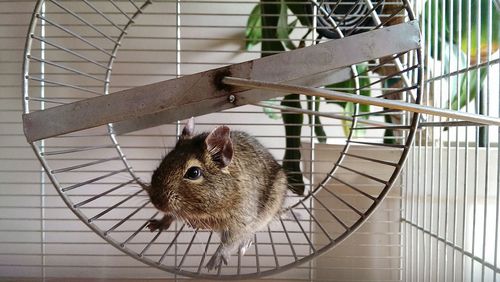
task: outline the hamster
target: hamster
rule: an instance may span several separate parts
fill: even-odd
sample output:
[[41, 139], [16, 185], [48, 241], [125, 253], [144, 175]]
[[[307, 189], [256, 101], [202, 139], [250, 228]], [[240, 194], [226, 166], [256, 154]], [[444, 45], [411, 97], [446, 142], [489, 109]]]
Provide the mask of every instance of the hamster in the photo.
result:
[[164, 214], [163, 219], [150, 221], [148, 227], [151, 231], [168, 228], [174, 220], [182, 220], [191, 227], [219, 232], [221, 239], [221, 244], [206, 266], [209, 271], [218, 267], [223, 263], [227, 265], [231, 254], [239, 248], [242, 255], [250, 245], [255, 232], [265, 227], [281, 212], [288, 185], [286, 175], [282, 168], [269, 152], [254, 138], [244, 132], [232, 131], [226, 126], [218, 126], [209, 133], [194, 134], [194, 121], [192, 117], [185, 126], [180, 137], [173, 150], [165, 156], [152, 176], [150, 185], [145, 188], [154, 206]]

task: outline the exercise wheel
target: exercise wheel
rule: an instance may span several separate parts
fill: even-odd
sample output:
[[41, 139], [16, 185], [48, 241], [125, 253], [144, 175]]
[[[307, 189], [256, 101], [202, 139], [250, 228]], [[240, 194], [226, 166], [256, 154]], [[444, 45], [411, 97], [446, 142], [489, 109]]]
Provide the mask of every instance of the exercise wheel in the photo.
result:
[[[25, 134], [58, 193], [73, 213], [98, 235], [118, 249], [142, 262], [169, 272], [192, 277], [229, 279], [258, 277], [279, 273], [311, 260], [339, 244], [362, 225], [382, 201], [399, 175], [418, 127], [420, 113], [434, 114], [481, 123], [499, 123], [497, 119], [420, 106], [421, 63], [418, 25], [407, 1], [313, 1], [304, 4], [311, 13], [313, 42], [325, 41], [307, 47], [216, 69], [111, 93], [113, 66], [120, 56], [120, 48], [135, 23], [157, 4], [150, 1], [88, 1], [74, 2], [39, 0], [36, 4], [26, 42], [23, 79], [24, 114], [23, 118]], [[148, 181], [146, 172], [139, 172], [127, 149], [131, 140], [127, 134], [163, 125], [174, 138], [179, 132], [178, 121], [194, 116], [209, 115], [249, 105], [264, 115], [261, 108], [273, 109], [284, 115], [296, 115], [308, 119], [309, 123], [291, 125], [304, 128], [296, 137], [284, 131], [256, 137], [276, 136], [281, 145], [270, 149], [280, 162], [284, 150], [302, 151], [303, 160], [291, 160], [300, 164], [301, 170], [289, 172], [303, 174], [304, 196], [289, 195], [287, 202], [288, 211], [266, 229], [255, 234], [252, 246], [244, 256], [234, 254], [230, 263], [214, 272], [208, 272], [204, 266], [219, 244], [219, 236], [208, 230], [193, 230], [179, 221], [174, 228], [151, 233], [146, 227], [148, 220], [162, 216], [152, 207], [140, 185], [144, 181]], [[318, 121], [325, 127], [342, 123], [347, 130], [344, 146], [337, 158], [320, 160], [321, 148], [316, 145]], [[390, 159], [353, 152], [353, 145], [364, 148], [390, 148], [393, 152]], [[359, 162], [388, 172], [384, 178], [374, 176], [373, 170], [357, 167]], [[352, 110], [346, 114], [332, 113], [331, 106], [348, 104]], [[368, 140], [359, 135], [359, 131], [378, 131], [380, 137]], [[310, 141], [297, 148], [284, 147], [289, 139]], [[349, 180], [353, 175], [365, 179], [371, 185], [359, 185]], [[344, 81], [351, 81], [351, 88], [336, 89], [335, 85]], [[282, 97], [290, 93], [297, 93], [287, 104]], [[370, 89], [371, 97], [360, 95]], [[244, 111], [225, 114], [246, 115]], [[314, 106], [305, 109], [308, 102]]]

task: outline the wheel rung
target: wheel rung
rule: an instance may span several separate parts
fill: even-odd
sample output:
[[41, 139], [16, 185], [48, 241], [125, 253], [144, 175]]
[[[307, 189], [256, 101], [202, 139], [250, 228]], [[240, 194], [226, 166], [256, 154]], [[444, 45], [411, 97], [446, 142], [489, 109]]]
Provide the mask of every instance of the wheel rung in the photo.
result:
[[326, 187], [322, 184], [319, 185], [327, 192], [340, 201], [346, 206], [355, 212], [362, 217], [364, 216], [364, 213], [360, 211], [343, 199], [335, 193]]
[[361, 159], [377, 163], [384, 164], [390, 166], [396, 166], [394, 167], [400, 166], [398, 165], [400, 164], [391, 162], [375, 159], [368, 157], [356, 155], [351, 153], [347, 153], [341, 152], [341, 154], [355, 158]]
[[112, 158], [102, 159], [86, 163], [68, 167], [59, 169], [52, 170], [51, 173], [54, 174], [71, 171], [77, 169], [87, 167], [94, 165], [99, 164], [110, 161], [116, 160], [120, 160], [122, 158], [120, 157], [114, 157]]
[[177, 267], [179, 270], [182, 266], [188, 253], [190, 250], [196, 236], [197, 236], [198, 230], [199, 229], [196, 229], [189, 243], [183, 256], [181, 260], [177, 266]]
[[101, 180], [106, 178], [123, 172], [128, 171], [128, 170], [126, 167], [125, 169], [114, 171], [111, 172], [101, 176], [82, 182], [66, 187], [61, 189], [62, 192], [66, 192], [85, 185]]
[[351, 140], [347, 142], [349, 143], [362, 144], [367, 145], [378, 146], [387, 147], [400, 148], [402, 149], [406, 147], [405, 145], [397, 144], [393, 144], [377, 143], [371, 142], [357, 141]]
[[130, 21], [133, 23], [134, 23], [134, 20], [119, 7], [114, 0], [109, 0], [112, 5], [121, 13]]
[[98, 219], [112, 210], [117, 207], [129, 200], [140, 193], [144, 191], [142, 189], [124, 199], [110, 207], [100, 213], [89, 219], [88, 220], [89, 223], [93, 222], [94, 220]]
[[83, 23], [87, 25], [89, 27], [117, 45], [120, 45], [120, 43], [116, 40], [112, 38], [103, 32], [92, 24], [87, 21], [74, 12], [70, 10], [55, 0], [50, 0], [50, 2], [51, 2], [63, 10], [72, 15]]
[[136, 214], [141, 210], [148, 204], [151, 202], [149, 201], [148, 201], [139, 207], [130, 214], [128, 215], [110, 228], [104, 233], [106, 236], [120, 226], [129, 219]]
[[65, 154], [79, 152], [95, 150], [100, 149], [110, 148], [114, 148], [117, 146], [115, 145], [103, 145], [101, 146], [92, 146], [88, 147], [76, 148], [63, 150], [44, 152], [43, 151], [42, 156], [47, 156]]
[[84, 60], [88, 62], [101, 67], [107, 70], [110, 70], [110, 68], [98, 62], [87, 57], [67, 48], [55, 43], [39, 37], [35, 35], [31, 35], [33, 39], [35, 39], [53, 47], [71, 54]]
[[82, 201], [78, 203], [73, 206], [74, 208], [78, 208], [95, 200], [110, 193], [119, 189], [129, 184], [134, 182], [136, 180], [130, 180], [130, 181], [123, 183], [110, 189], [106, 191], [96, 195], [86, 200]]
[[295, 260], [299, 259], [298, 258], [295, 250], [292, 243], [288, 232], [284, 223], [283, 222], [283, 221], [280, 217], [280, 222], [285, 233], [285, 235], [289, 244], [289, 246], [291, 250]]
[[154, 219], [159, 213], [160, 212], [157, 212], [152, 215], [149, 220], [145, 221], [133, 234], [131, 234], [123, 243], [119, 244], [123, 247], [131, 240], [136, 237], [139, 232], [140, 232], [148, 225], [149, 221]]
[[327, 208], [325, 204], [324, 204], [314, 195], [311, 196], [317, 201], [325, 210], [326, 211], [339, 223], [346, 229], [344, 230], [349, 230], [349, 227], [336, 215], [328, 208]]
[[200, 274], [208, 251], [208, 247], [209, 248], [213, 233], [213, 231], [211, 231], [209, 235], [208, 239], [206, 243], [204, 251], [198, 267], [197, 274]]
[[385, 185], [389, 182], [381, 179], [367, 174], [359, 171], [342, 165], [338, 165], [338, 167], [340, 167], [344, 169], [352, 172], [370, 179], [376, 181]]
[[157, 233], [155, 235], [148, 243], [139, 254], [140, 257], [143, 257], [146, 252], [157, 239], [161, 234], [163, 230], [161, 229], [159, 229]]
[[176, 234], [172, 241], [170, 243], [166, 250], [164, 252], [160, 259], [159, 258], [158, 262], [160, 265], [166, 257], [167, 254], [170, 249], [177, 240], [178, 236], [182, 233], [182, 231], [186, 225], [187, 224], [183, 224], [179, 230]]

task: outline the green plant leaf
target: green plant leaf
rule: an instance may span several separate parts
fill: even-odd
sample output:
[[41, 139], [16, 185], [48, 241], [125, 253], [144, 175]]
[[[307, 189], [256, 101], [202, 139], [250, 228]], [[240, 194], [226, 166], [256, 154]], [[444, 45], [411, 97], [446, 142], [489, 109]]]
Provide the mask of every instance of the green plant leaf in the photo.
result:
[[[471, 61], [475, 61], [479, 47], [482, 51], [481, 55], [484, 59], [487, 51], [488, 37], [488, 5], [492, 5], [491, 33], [492, 35], [491, 49], [494, 54], [499, 48], [499, 39], [498, 35], [500, 30], [500, 12], [492, 0], [457, 0], [453, 1], [453, 8], [451, 9], [449, 1], [437, 0], [428, 0], [423, 7], [426, 14], [424, 23], [424, 28], [429, 31], [426, 44], [430, 51], [430, 55], [437, 59], [442, 60], [442, 45], [446, 42], [450, 42], [457, 45], [461, 40], [461, 50], [467, 54], [467, 40], [470, 39], [470, 53]], [[459, 8], [461, 8], [461, 18], [457, 17]], [[479, 42], [477, 41], [479, 29], [481, 31]], [[452, 11], [453, 10], [453, 24], [451, 26]], [[438, 32], [443, 28], [444, 33]], [[470, 33], [468, 27], [470, 21]], [[441, 43], [443, 37], [445, 42]], [[478, 14], [480, 17], [480, 22], [478, 19]], [[445, 20], [443, 23], [443, 15]]]
[[[349, 133], [351, 126], [352, 122], [350, 121], [342, 120], [341, 123], [344, 135], [348, 137]], [[354, 104], [351, 102], [347, 102], [344, 108], [344, 115], [349, 116], [351, 116], [354, 112]], [[354, 133], [356, 133], [355, 131]]]
[[[481, 68], [479, 72], [479, 79], [478, 81], [477, 69], [471, 70], [467, 79], [467, 75], [462, 75], [461, 79], [460, 88], [460, 97], [457, 95], [454, 96], [451, 101], [451, 109], [456, 110], [461, 109], [476, 98], [476, 94], [480, 90], [487, 73], [487, 68]], [[469, 88], [469, 94], [467, 98], [467, 88]]]
[[306, 5], [310, 5], [309, 3], [305, 4], [299, 2], [295, 0], [285, 0], [285, 2], [294, 15], [297, 17], [303, 27], [311, 27], [312, 25], [311, 19], [308, 15], [310, 14], [307, 9]]
[[[316, 115], [308, 114], [308, 118], [309, 124], [310, 126], [314, 126], [314, 129], [315, 135], [319, 143], [326, 143], [327, 139], [326, 137], [326, 133], [321, 122], [320, 116]], [[308, 110], [312, 110], [319, 111], [321, 100], [321, 98], [319, 97], [306, 96], [307, 102], [307, 106]]]
[[[356, 78], [358, 81], [360, 90], [358, 94], [365, 96], [371, 96], [370, 86], [369, 88], [370, 80], [366, 73], [368, 69], [368, 64], [361, 64], [356, 66], [356, 70], [359, 76], [359, 77], [350, 79], [345, 81], [333, 84], [326, 86], [329, 88], [335, 88], [339, 89], [339, 91], [347, 93], [356, 94]], [[345, 115], [350, 116], [354, 113], [355, 108], [355, 104], [351, 102], [327, 101], [329, 103], [334, 103], [342, 107]], [[345, 136], [348, 136], [351, 125], [350, 121], [341, 120], [342, 128]], [[361, 112], [369, 112], [370, 108], [370, 105], [358, 104], [358, 110]], [[364, 130], [357, 130], [354, 132], [355, 136], [361, 136], [364, 134]], [[369, 116], [362, 116], [362, 118], [367, 119]]]
[[248, 50], [257, 44], [261, 42], [262, 38], [262, 32], [261, 9], [261, 5], [257, 4], [253, 9], [250, 14], [247, 20], [245, 35], [246, 35], [246, 44], [245, 48]]
[[[280, 112], [280, 111], [275, 109], [264, 107], [263, 110], [266, 115], [270, 118], [276, 120], [281, 119]], [[274, 105], [279, 105], [280, 103], [279, 101], [272, 99], [273, 100], [268, 100], [267, 103]]]
[[278, 37], [288, 49], [292, 50], [296, 49], [296, 47], [290, 39], [289, 35], [295, 26], [297, 22], [297, 20], [292, 21], [289, 25], [288, 20], [288, 8], [284, 0], [280, 0], [280, 12], [277, 25], [277, 33]]
[[[443, 54], [442, 65], [443, 63], [443, 70], [445, 74], [447, 74], [454, 70], [461, 69], [466, 67], [466, 55], [460, 50], [459, 50], [457, 45], [446, 42], [444, 45], [446, 50]], [[458, 83], [464, 74], [460, 74], [458, 75], [454, 75], [449, 77], [450, 85], [449, 83], [450, 89], [450, 96], [452, 97], [457, 96], [457, 92], [459, 91]], [[462, 95], [466, 93], [461, 92]]]
[[[317, 138], [318, 142], [322, 143], [326, 143], [327, 140], [326, 133], [321, 122], [320, 116], [319, 115], [315, 115], [314, 118], [315, 120], [314, 125], [315, 123], [314, 131]], [[320, 106], [321, 102], [321, 98], [319, 97], [315, 97], [315, 111], [319, 111]]]

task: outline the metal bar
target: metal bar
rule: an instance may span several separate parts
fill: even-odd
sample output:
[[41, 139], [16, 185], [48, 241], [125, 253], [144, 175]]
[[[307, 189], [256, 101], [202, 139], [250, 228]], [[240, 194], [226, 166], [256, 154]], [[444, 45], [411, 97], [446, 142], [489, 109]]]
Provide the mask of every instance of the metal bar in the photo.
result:
[[340, 201], [346, 206], [362, 217], [364, 217], [365, 216], [363, 212], [360, 211], [343, 199], [335, 193], [329, 189], [325, 186], [323, 185], [325, 184], [320, 183], [319, 185], [327, 192], [332, 195], [332, 196]]
[[80, 202], [73, 205], [74, 208], [78, 208], [101, 197], [119, 189], [135, 181], [136, 180], [130, 180], [130, 181], [123, 183], [112, 188], [108, 190], [94, 196], [85, 200]]
[[397, 144], [391, 144], [379, 143], [369, 142], [359, 141], [349, 140], [348, 143], [362, 144], [367, 145], [376, 146], [387, 147], [400, 148], [402, 149], [406, 147], [405, 145]]
[[80, 54], [76, 52], [51, 41], [47, 41], [46, 39], [39, 37], [35, 35], [31, 35], [32, 38], [58, 49], [64, 51], [82, 59], [88, 62], [96, 65], [108, 70], [109, 68], [106, 66], [98, 62]]
[[[342, 14], [344, 14], [342, 18], [338, 24], [335, 24], [335, 29], [339, 29], [339, 26], [344, 23], [347, 18], [359, 4], [359, 2], [362, 0], [355, 0], [357, 1], [353, 4], [355, 5], [350, 5], [350, 9], [346, 12]], [[345, 37], [344, 35], [341, 36]]]
[[280, 267], [280, 265], [278, 261], [277, 255], [274, 242], [273, 241], [271, 230], [268, 224], [267, 230], [268, 228], [268, 233], [270, 240], [271, 246], [273, 253], [276, 268]]
[[309, 244], [309, 246], [312, 250], [312, 253], [309, 254], [312, 254], [316, 252], [316, 250], [313, 243], [311, 241], [309, 237], [303, 227], [299, 220], [295, 214], [292, 208], [290, 211], [295, 220], [302, 232], [304, 236]]
[[131, 213], [122, 219], [117, 223], [110, 228], [104, 232], [105, 237], [106, 236], [120, 226], [125, 222], [129, 220], [130, 218], [136, 214], [141, 210], [148, 204], [151, 202], [149, 201], [146, 202]]
[[382, 114], [391, 113], [396, 113], [400, 115], [403, 113], [399, 110], [389, 109], [385, 110], [383, 110], [371, 112], [362, 112], [358, 114], [352, 116], [356, 117], [369, 116]]
[[419, 124], [419, 128], [426, 127], [459, 127], [466, 126], [464, 127], [471, 126], [482, 127], [487, 125], [475, 122], [463, 121], [448, 121], [446, 122], [423, 122]]
[[85, 24], [92, 29], [97, 32], [101, 35], [114, 43], [118, 45], [120, 45], [120, 43], [109, 36], [100, 30], [95, 26], [84, 19], [74, 12], [68, 9], [61, 4], [59, 3], [55, 0], [50, 0], [50, 2], [51, 2], [63, 10], [72, 15], [76, 18], [80, 20], [81, 22]]
[[52, 175], [53, 174], [70, 171], [72, 170], [90, 166], [114, 160], [119, 160], [122, 158], [118, 157], [112, 157], [114, 158], [110, 158], [102, 159], [86, 163], [68, 167], [63, 168], [59, 169], [51, 170]]
[[365, 127], [351, 127], [351, 130], [378, 130], [382, 129], [397, 130], [407, 130], [411, 129], [411, 126], [409, 124], [408, 126], [402, 125], [395, 125], [397, 126], [391, 125], [393, 126], [379, 126]]
[[201, 259], [199, 264], [197, 272], [198, 274], [200, 273], [206, 256], [208, 251], [213, 233], [213, 231], [211, 231], [208, 239], [205, 245], [205, 248]]
[[31, 60], [37, 61], [41, 63], [43, 63], [60, 68], [77, 74], [82, 75], [89, 78], [102, 82], [106, 82], [105, 80], [92, 75], [76, 69], [59, 64], [45, 59], [41, 59], [36, 57], [31, 56], [33, 55], [28, 55], [27, 58], [29, 58]]
[[255, 250], [256, 266], [256, 273], [260, 273], [260, 264], [259, 257], [258, 246], [257, 235], [255, 232], [254, 237], [254, 246]]
[[230, 77], [225, 77], [222, 81], [226, 84], [237, 86], [248, 87], [271, 90], [280, 91], [287, 93], [295, 93], [345, 101], [372, 105], [414, 112], [434, 115], [438, 116], [458, 119], [490, 125], [500, 125], [500, 118], [492, 117], [483, 115], [459, 112], [447, 109], [437, 108], [398, 101], [370, 97], [358, 95], [348, 94], [340, 92], [314, 88], [261, 81], [252, 80]]
[[149, 249], [151, 245], [155, 242], [160, 235], [162, 233], [163, 229], [159, 229], [158, 231], [152, 239], [148, 243], [138, 255], [140, 256], [138, 257], [143, 257], [145, 252]]
[[295, 260], [298, 260], [298, 258], [297, 256], [291, 240], [285, 225], [282, 219], [280, 218], [279, 217], [280, 222], [285, 233], [285, 235], [289, 244], [289, 246], [292, 252], [293, 256]]
[[30, 97], [26, 100], [32, 101], [36, 101], [44, 103], [50, 103], [60, 105], [68, 104], [63, 102], [52, 100], [53, 99], [42, 98]]
[[400, 165], [397, 163], [375, 159], [368, 157], [358, 155], [350, 153], [347, 153], [341, 152], [343, 155], [352, 157], [369, 161], [386, 165], [396, 167]]
[[496, 64], [500, 63], [500, 58], [496, 58], [498, 59], [493, 59], [489, 61], [484, 62], [475, 64], [476, 65], [471, 66], [468, 64], [467, 66], [460, 69], [459, 70], [448, 73], [447, 74], [439, 75], [429, 78], [424, 82], [428, 84], [429, 84], [434, 81], [449, 78], [449, 77], [461, 74], [468, 73], [473, 70], [478, 70], [479, 68], [488, 67], [488, 65]]
[[116, 24], [109, 18], [92, 4], [86, 0], [81, 0], [86, 4], [92, 9], [100, 15], [107, 21], [116, 28], [122, 32], [122, 33], [127, 34], [126, 30], [120, 27]]
[[241, 248], [238, 248], [237, 255], [237, 275], [240, 275], [241, 273], [241, 256], [242, 258]]
[[134, 23], [136, 22], [118, 6], [114, 0], [109, 0], [110, 3], [122, 14], [131, 22]]
[[342, 220], [338, 217], [324, 204], [313, 194], [311, 195], [315, 200], [315, 201], [319, 203], [325, 210], [326, 211], [339, 223], [346, 229], [346, 231], [350, 229]]
[[[375, 10], [386, 0], [378, 0], [376, 5], [374, 6], [373, 6], [371, 1], [367, 1], [365, 0], [366, 5], [370, 8], [370, 10], [366, 12], [364, 16], [359, 20], [357, 22], [355, 26], [353, 26], [345, 36], [350, 36], [366, 19], [373, 13], [377, 14]], [[371, 8], [370, 6], [371, 4]]]
[[122, 243], [121, 242], [120, 246], [123, 247], [131, 240], [136, 237], [138, 233], [144, 229], [149, 223], [149, 221], [153, 220], [159, 213], [160, 212], [157, 212], [152, 215], [149, 220], [147, 220], [132, 234]]
[[379, 22], [375, 28], [379, 28], [384, 26], [390, 21], [398, 14], [406, 8], [406, 5], [402, 5], [400, 9], [394, 12], [383, 22], [382, 23], [379, 19]]
[[429, 235], [436, 240], [452, 248], [457, 251], [461, 252], [465, 255], [469, 257], [471, 259], [489, 268], [495, 272], [496, 273], [500, 273], [500, 268], [499, 268], [485, 260], [481, 258], [474, 255], [473, 253], [466, 251], [462, 248], [456, 245], [444, 238], [443, 238], [436, 234], [432, 233], [431, 232], [412, 222], [405, 219], [401, 220], [406, 223], [424, 233]]
[[345, 185], [350, 188], [366, 197], [374, 201], [377, 201], [377, 198], [372, 196], [365, 192], [359, 189], [351, 184], [347, 183], [347, 182], [340, 179], [330, 174], [328, 175], [334, 180], [335, 180], [340, 183]]
[[[141, 11], [142, 12], [139, 6], [136, 5], [134, 1], [130, 0], [128, 1], [138, 10], [136, 11]], [[149, 0], [145, 1], [147, 2], [151, 1]]]
[[[288, 81], [324, 72], [381, 57], [419, 48], [419, 31], [415, 21], [380, 30], [372, 31], [353, 36], [254, 60], [218, 69], [121, 91], [100, 97], [88, 99], [62, 106], [25, 114], [24, 118], [27, 138], [31, 142], [45, 138], [114, 122], [157, 115], [163, 112], [162, 124], [190, 117], [227, 109], [269, 99], [282, 95], [276, 92], [256, 91], [247, 91], [238, 94], [238, 99], [232, 103], [228, 99], [230, 94], [242, 90], [229, 87], [231, 91], [226, 91], [228, 88], [219, 82], [223, 75], [230, 75], [258, 80]], [[370, 52], [365, 51], [363, 46], [370, 46]], [[310, 58], [319, 58], [316, 61]], [[149, 123], [142, 125], [148, 127]], [[388, 40], [392, 43], [387, 45]]]
[[126, 167], [125, 169], [117, 170], [118, 171], [113, 171], [104, 175], [98, 177], [82, 182], [66, 187], [61, 189], [62, 192], [66, 192], [85, 185], [101, 180], [106, 178], [123, 172], [128, 171], [128, 170]]
[[388, 182], [379, 178], [372, 176], [362, 172], [356, 170], [345, 166], [343, 165], [338, 164], [337, 166], [342, 168], [344, 169], [352, 172], [370, 179], [376, 181], [385, 185], [387, 185]]
[[73, 38], [77, 38], [98, 50], [102, 51], [102, 52], [111, 57], [115, 57], [113, 54], [101, 47], [95, 44], [84, 38], [80, 35], [65, 27], [53, 21], [48, 19], [45, 17], [38, 15], [37, 17], [45, 21], [63, 31], [73, 36], [71, 37]]
[[[294, 112], [306, 114], [310, 114], [318, 116], [326, 117], [334, 119], [338, 119], [348, 121], [353, 121], [353, 118], [349, 116], [338, 114], [324, 112], [320, 112], [316, 111], [292, 107], [277, 105], [273, 105], [269, 103], [263, 102], [251, 104], [256, 106], [275, 109], [283, 110], [289, 112]], [[390, 126], [393, 124], [383, 122], [370, 120], [366, 119], [358, 119], [357, 121], [358, 123], [369, 124], [379, 126]]]
[[[418, 84], [415, 84], [415, 85], [399, 89], [392, 91], [384, 92], [386, 93], [376, 96], [376, 98], [383, 98], [396, 94], [404, 92], [414, 90], [412, 89], [416, 89], [420, 87]], [[382, 90], [384, 90], [383, 88]]]
[[42, 156], [47, 156], [65, 154], [79, 152], [95, 150], [100, 149], [113, 148], [117, 146], [118, 145], [102, 145], [98, 146], [92, 146], [88, 147], [76, 148], [61, 150], [45, 152], [43, 152]]
[[110, 207], [100, 213], [89, 219], [88, 220], [89, 224], [90, 223], [95, 220], [106, 214], [110, 211], [124, 203], [140, 193], [144, 191], [141, 189], [139, 190], [133, 194], [130, 195], [124, 199]]
[[158, 263], [161, 264], [166, 257], [167, 254], [170, 249], [173, 245], [175, 242], [176, 244], [177, 239], [182, 232], [182, 231], [186, 225], [187, 224], [183, 224], [177, 232], [173, 239], [170, 243], [166, 250], [164, 252], [160, 259], [159, 258]]
[[421, 67], [421, 66], [417, 64], [402, 70], [398, 70], [397, 72], [387, 75], [379, 79], [374, 81], [370, 81], [370, 83], [366, 85], [365, 85], [355, 90], [361, 90], [382, 82], [395, 77], [402, 74], [406, 72], [409, 72], [415, 69], [417, 69]]
[[198, 229], [196, 229], [186, 249], [185, 253], [182, 258], [178, 265], [177, 264], [177, 269], [180, 269], [184, 262], [185, 258], [186, 258], [189, 251], [190, 250], [196, 236], [198, 232]]
[[316, 218], [311, 211], [311, 209], [306, 206], [302, 200], [301, 202], [300, 202], [302, 206], [303, 206], [305, 211], [306, 211], [316, 224], [322, 231], [324, 235], [328, 238], [331, 243], [333, 240], [330, 235], [323, 226]]
[[[103, 95], [103, 93], [93, 90], [79, 86], [66, 83], [58, 82], [50, 80], [44, 78], [40, 78], [31, 76], [27, 76], [26, 78], [32, 80], [55, 85], [60, 86], [71, 88], [77, 90], [86, 92], [98, 95]], [[48, 86], [43, 86], [46, 87]]]

